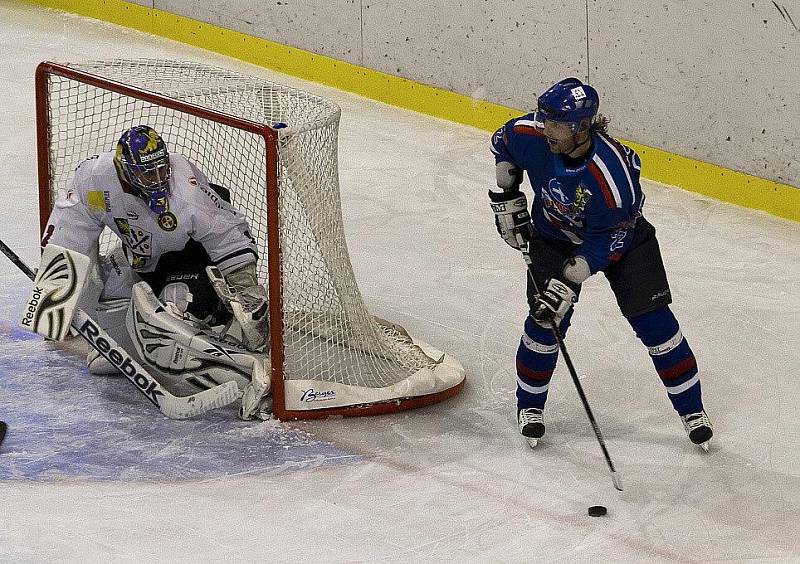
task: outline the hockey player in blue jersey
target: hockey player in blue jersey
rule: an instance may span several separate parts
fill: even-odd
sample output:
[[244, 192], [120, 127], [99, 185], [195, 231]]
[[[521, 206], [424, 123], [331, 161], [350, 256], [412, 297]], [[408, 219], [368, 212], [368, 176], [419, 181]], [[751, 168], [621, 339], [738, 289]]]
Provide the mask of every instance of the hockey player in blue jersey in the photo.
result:
[[[714, 431], [703, 406], [696, 360], [669, 306], [671, 296], [654, 227], [641, 215], [645, 199], [639, 183], [640, 161], [636, 153], [606, 133], [607, 120], [597, 114], [600, 99], [595, 89], [575, 78], [566, 78], [551, 87], [539, 97], [536, 112], [510, 120], [491, 137], [499, 191], [488, 192], [498, 231], [507, 244], [520, 251], [526, 244], [532, 260], [531, 273], [541, 291], [537, 292], [529, 277], [527, 295], [530, 311], [516, 355], [517, 389], [517, 419], [520, 431], [533, 447], [545, 431], [543, 413], [550, 381], [558, 358], [558, 345], [550, 323], [554, 321], [565, 335], [584, 280], [603, 271], [615, 295], [620, 310], [647, 349], [675, 410], [680, 416], [691, 441], [706, 449]], [[519, 188], [526, 172], [534, 195], [530, 215], [526, 198]]]

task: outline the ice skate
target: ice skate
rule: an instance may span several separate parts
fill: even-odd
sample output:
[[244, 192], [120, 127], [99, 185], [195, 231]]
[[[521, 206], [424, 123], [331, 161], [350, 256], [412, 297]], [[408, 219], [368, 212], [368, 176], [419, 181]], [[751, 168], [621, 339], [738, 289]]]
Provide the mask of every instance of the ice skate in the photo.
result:
[[713, 435], [713, 428], [709, 418], [706, 413], [702, 411], [681, 416], [683, 423], [690, 440], [708, 452], [709, 448], [709, 442]]
[[535, 408], [527, 408], [518, 410], [518, 423], [520, 432], [527, 440], [530, 447], [533, 448], [538, 444], [538, 440], [544, 435], [545, 430], [545, 426], [543, 422], [543, 409]]

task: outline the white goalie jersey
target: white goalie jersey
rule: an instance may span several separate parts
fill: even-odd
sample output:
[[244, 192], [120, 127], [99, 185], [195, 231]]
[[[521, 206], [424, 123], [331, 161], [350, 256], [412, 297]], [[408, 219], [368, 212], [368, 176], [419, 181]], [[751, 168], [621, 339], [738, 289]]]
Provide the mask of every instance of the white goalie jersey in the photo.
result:
[[125, 254], [133, 270], [142, 273], [152, 272], [156, 268], [159, 258], [167, 252], [182, 250], [191, 239], [202, 245], [212, 261], [224, 275], [257, 260], [256, 246], [244, 216], [212, 190], [203, 173], [181, 154], [170, 154], [171, 176], [169, 182], [168, 210], [157, 216], [142, 198], [124, 191], [113, 162], [114, 151], [90, 156], [77, 167], [70, 189], [56, 201], [42, 240], [43, 247], [50, 242], [89, 256], [96, 255], [99, 237], [104, 227], [110, 228], [121, 240]]

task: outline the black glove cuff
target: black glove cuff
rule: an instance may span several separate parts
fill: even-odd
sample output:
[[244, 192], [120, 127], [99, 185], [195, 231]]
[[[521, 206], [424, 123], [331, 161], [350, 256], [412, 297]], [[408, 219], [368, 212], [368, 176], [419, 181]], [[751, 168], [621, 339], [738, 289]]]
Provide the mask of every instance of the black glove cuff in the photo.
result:
[[491, 202], [496, 203], [500, 203], [507, 202], [513, 200], [517, 198], [522, 194], [520, 190], [516, 190], [500, 192], [489, 190], [488, 195]]

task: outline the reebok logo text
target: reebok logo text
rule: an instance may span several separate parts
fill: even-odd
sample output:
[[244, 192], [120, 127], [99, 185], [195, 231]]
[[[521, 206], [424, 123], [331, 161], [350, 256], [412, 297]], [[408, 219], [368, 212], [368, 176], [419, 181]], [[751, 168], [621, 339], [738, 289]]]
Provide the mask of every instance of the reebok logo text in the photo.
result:
[[41, 287], [36, 286], [33, 290], [32, 296], [27, 305], [26, 311], [21, 323], [30, 329], [35, 316], [36, 309], [39, 304], [43, 291]]
[[159, 398], [163, 393], [155, 389], [158, 384], [148, 376], [138, 371], [129, 355], [123, 349], [112, 346], [111, 342], [105, 338], [100, 336], [100, 329], [91, 320], [87, 320], [78, 330], [90, 342], [97, 351], [117, 368], [142, 391], [155, 405], [159, 407]]

